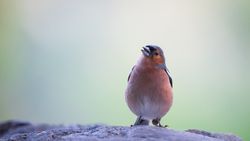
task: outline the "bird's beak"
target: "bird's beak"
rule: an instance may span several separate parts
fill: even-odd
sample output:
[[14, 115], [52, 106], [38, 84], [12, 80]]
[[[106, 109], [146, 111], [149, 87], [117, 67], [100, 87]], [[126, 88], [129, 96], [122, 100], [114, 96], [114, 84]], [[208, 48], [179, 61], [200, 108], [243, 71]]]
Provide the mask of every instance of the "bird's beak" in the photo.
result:
[[150, 47], [145, 46], [147, 47], [142, 47], [142, 49], [141, 50], [144, 55], [148, 57], [151, 56], [151, 52], [149, 48]]

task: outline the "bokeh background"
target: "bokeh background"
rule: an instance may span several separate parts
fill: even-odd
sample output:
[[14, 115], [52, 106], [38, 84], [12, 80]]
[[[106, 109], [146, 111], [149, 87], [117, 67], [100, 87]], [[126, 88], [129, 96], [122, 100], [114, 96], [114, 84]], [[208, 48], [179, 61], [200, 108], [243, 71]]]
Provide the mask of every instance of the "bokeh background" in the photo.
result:
[[181, 130], [195, 128], [218, 132], [229, 132], [239, 135], [245, 140], [250, 140], [250, 22], [250, 0], [244, 0], [177, 0], [173, 1], [155, 0], [148, 1], [138, 0], [134, 1], [116, 0], [42, 0], [38, 1], [30, 0], [0, 0], [0, 121], [15, 119], [41, 123], [66, 124], [77, 123], [81, 124], [102, 123], [113, 125], [131, 125], [136, 117], [129, 111], [124, 100], [124, 92], [128, 75], [137, 58], [141, 55], [140, 48], [147, 44], [153, 44], [161, 46], [165, 53], [168, 66], [172, 74], [174, 82], [174, 103], [170, 112], [163, 118], [162, 122], [175, 129]]

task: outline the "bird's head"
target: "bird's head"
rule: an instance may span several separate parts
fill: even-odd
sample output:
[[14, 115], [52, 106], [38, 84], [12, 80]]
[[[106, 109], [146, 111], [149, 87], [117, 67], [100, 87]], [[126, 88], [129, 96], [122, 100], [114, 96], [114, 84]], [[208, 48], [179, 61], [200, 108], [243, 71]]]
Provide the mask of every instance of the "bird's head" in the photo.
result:
[[165, 62], [164, 55], [162, 49], [160, 47], [153, 45], [147, 45], [141, 49], [142, 52], [144, 57], [147, 59], [148, 59], [154, 63], [159, 64], [164, 64]]

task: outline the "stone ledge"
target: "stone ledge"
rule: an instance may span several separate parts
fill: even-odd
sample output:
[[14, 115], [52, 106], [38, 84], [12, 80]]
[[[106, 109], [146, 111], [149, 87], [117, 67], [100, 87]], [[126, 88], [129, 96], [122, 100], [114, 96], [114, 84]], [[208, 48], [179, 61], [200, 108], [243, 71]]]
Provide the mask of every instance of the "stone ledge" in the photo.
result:
[[156, 140], [159, 141], [242, 141], [240, 138], [232, 134], [217, 133], [213, 133], [205, 131], [195, 129], [191, 129], [184, 131], [179, 131], [168, 128], [162, 128], [150, 126], [138, 126], [132, 127], [120, 126], [96, 125], [71, 125], [67, 126], [61, 125], [36, 124], [32, 124], [27, 122], [13, 121], [8, 121], [6, 122], [0, 123], [0, 141], [8, 140], [15, 141], [44, 141], [42, 140], [51, 141], [57, 141], [61, 140], [66, 141], [100, 141], [152, 141]]

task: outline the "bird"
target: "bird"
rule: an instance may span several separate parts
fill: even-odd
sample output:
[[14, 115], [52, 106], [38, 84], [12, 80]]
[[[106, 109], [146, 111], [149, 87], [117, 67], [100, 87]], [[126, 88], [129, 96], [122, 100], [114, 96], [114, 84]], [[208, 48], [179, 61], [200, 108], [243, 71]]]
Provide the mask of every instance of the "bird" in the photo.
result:
[[168, 127], [164, 126], [160, 123], [161, 118], [169, 111], [172, 105], [173, 101], [173, 83], [172, 78], [168, 69], [166, 63], [163, 51], [159, 46], [153, 45], [147, 45], [141, 48], [142, 54], [134, 66], [129, 74], [127, 82], [127, 86], [125, 92], [125, 100], [129, 108], [137, 117], [135, 123], [130, 126], [145, 125], [149, 125], [151, 120], [154, 126], [161, 127]]

